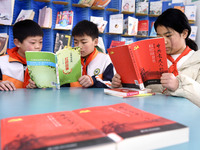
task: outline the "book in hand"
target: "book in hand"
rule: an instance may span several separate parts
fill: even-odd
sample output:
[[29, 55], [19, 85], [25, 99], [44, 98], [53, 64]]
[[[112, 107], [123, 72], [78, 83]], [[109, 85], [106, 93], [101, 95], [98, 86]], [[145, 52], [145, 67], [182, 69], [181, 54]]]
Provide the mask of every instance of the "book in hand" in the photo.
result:
[[29, 74], [31, 78], [36, 84], [37, 88], [55, 88], [59, 89], [61, 84], [62, 85], [69, 83], [78, 81], [78, 80], [81, 76], [81, 69], [80, 52], [80, 48], [76, 47], [73, 48], [69, 47], [68, 48], [60, 50], [55, 54], [56, 53], [47, 52], [38, 52], [28, 51], [25, 53], [26, 57]]
[[116, 149], [121, 150], [144, 149], [156, 149], [182, 143], [189, 141], [189, 128], [182, 124], [148, 112], [138, 109], [126, 103], [119, 103], [114, 105], [100, 106], [78, 109], [71, 111], [66, 111], [42, 114], [6, 118], [1, 120], [1, 150], [12, 149], [87, 149], [112, 150]]
[[61, 11], [57, 12], [57, 15], [55, 27], [56, 29], [60, 29], [71, 30], [73, 25], [73, 12], [72, 10], [70, 11]]
[[15, 22], [15, 23], [20, 21], [28, 19], [33, 20], [35, 13], [32, 9], [28, 10], [26, 10], [22, 9], [19, 14]]
[[168, 70], [166, 52], [164, 38], [154, 38], [152, 39], [148, 39], [137, 41], [128, 45], [120, 46], [112, 48], [107, 49], [109, 55], [115, 68], [117, 73], [121, 76], [122, 86], [125, 87], [139, 88], [139, 89], [143, 90], [145, 86], [152, 84], [160, 84], [160, 78], [163, 72], [168, 72]]
[[63, 33], [56, 33], [56, 37], [55, 41], [54, 52], [55, 53], [59, 50], [64, 49], [71, 46], [71, 36]]
[[148, 90], [150, 89], [138, 90], [140, 89], [128, 88], [114, 88], [108, 89], [110, 88], [105, 88], [104, 91], [104, 93], [110, 95], [124, 98], [128, 97], [141, 96], [153, 95], [152, 93], [148, 93]]
[[117, 47], [118, 46], [125, 45], [125, 41], [118, 41], [112, 40], [110, 46], [110, 48]]
[[8, 37], [7, 33], [0, 33], [0, 56], [6, 54], [8, 41], [9, 35]]
[[38, 23], [41, 27], [50, 28], [51, 28], [52, 24], [52, 8], [46, 6], [41, 9], [39, 9], [39, 16]]

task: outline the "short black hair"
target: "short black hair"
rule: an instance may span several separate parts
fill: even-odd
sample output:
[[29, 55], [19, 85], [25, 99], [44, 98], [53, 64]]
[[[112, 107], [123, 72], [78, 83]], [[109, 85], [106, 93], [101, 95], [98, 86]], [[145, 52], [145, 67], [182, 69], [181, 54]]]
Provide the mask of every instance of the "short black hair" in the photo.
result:
[[196, 50], [198, 50], [198, 47], [196, 43], [189, 38], [190, 32], [191, 34], [191, 28], [188, 19], [184, 13], [181, 10], [173, 8], [170, 8], [166, 10], [159, 16], [155, 22], [154, 26], [156, 31], [158, 26], [165, 26], [167, 28], [171, 28], [177, 32], [181, 34], [183, 31], [183, 30], [187, 29], [188, 31], [188, 35], [186, 39], [186, 45], [188, 45], [191, 49]]
[[17, 39], [22, 43], [24, 40], [25, 39], [30, 36], [34, 36], [32, 37], [38, 36], [42, 36], [43, 38], [43, 33], [42, 28], [37, 24], [39, 23], [37, 23], [32, 20], [26, 19], [27, 20], [23, 20], [18, 22], [14, 24], [13, 29], [13, 35], [14, 39]]
[[72, 31], [72, 35], [73, 37], [76, 36], [82, 36], [86, 35], [89, 36], [94, 40], [96, 38], [98, 38], [99, 32], [97, 26], [97, 25], [90, 21], [86, 20], [81, 20], [83, 21], [78, 22], [75, 26]]

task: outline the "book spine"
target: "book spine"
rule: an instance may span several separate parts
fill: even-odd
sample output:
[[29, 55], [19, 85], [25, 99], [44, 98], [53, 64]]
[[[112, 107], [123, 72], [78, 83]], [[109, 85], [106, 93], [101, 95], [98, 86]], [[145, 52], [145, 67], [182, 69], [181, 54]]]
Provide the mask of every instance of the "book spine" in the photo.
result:
[[130, 45], [129, 47], [129, 51], [132, 62], [134, 66], [137, 77], [138, 80], [134, 82], [136, 83], [134, 84], [138, 84], [139, 87], [142, 91], [144, 88], [144, 86], [142, 78], [140, 72], [139, 68], [136, 61], [136, 57], [134, 52], [135, 48], [135, 45]]

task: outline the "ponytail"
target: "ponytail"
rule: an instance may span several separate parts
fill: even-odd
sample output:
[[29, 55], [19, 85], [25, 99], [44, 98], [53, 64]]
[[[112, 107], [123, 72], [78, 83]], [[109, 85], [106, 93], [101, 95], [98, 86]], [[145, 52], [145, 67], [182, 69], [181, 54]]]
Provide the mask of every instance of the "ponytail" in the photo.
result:
[[198, 50], [198, 46], [197, 45], [194, 41], [189, 38], [187, 38], [186, 41], [186, 45], [190, 47], [192, 50], [197, 51]]

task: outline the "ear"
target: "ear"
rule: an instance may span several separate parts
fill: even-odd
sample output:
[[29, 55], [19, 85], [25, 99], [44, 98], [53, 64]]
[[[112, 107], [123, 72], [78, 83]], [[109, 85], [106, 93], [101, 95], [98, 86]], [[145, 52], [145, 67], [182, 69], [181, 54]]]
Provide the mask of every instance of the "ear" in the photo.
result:
[[15, 47], [20, 47], [21, 43], [18, 39], [14, 39], [14, 44], [17, 46]]
[[187, 38], [188, 34], [188, 29], [184, 29], [182, 33], [182, 35], [184, 38], [185, 40]]
[[95, 38], [94, 41], [96, 47], [98, 44], [98, 38]]

